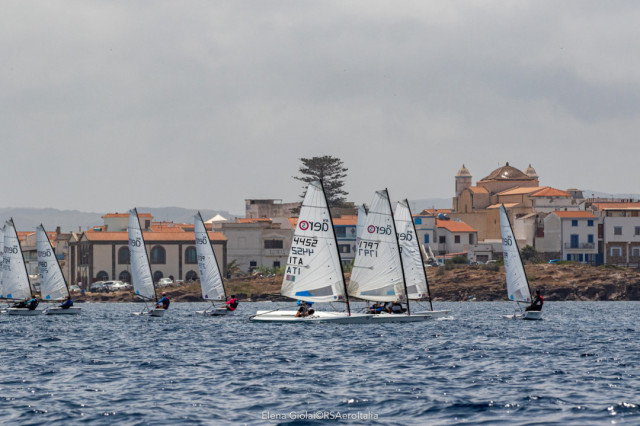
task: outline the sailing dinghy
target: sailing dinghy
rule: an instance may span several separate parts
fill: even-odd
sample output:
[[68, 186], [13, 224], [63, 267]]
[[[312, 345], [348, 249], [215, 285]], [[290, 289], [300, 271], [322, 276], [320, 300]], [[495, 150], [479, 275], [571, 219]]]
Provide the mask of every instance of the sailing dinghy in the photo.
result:
[[397, 203], [394, 217], [400, 248], [406, 283], [408, 300], [419, 302], [424, 302], [428, 301], [430, 310], [417, 312], [412, 313], [412, 316], [419, 315], [425, 315], [432, 318], [440, 318], [448, 316], [450, 312], [446, 310], [434, 311], [428, 282], [424, 265], [424, 260], [408, 201], [408, 199]]
[[215, 301], [226, 301], [226, 295], [221, 274], [209, 236], [199, 211], [194, 217], [194, 226], [196, 247], [202, 294], [203, 300], [211, 302], [211, 307], [202, 311], [196, 311], [197, 314], [213, 316], [219, 316], [231, 314], [235, 312], [228, 310], [225, 306], [217, 307], [212, 303]]
[[407, 296], [407, 284], [405, 279], [402, 258], [393, 214], [387, 189], [375, 193], [366, 218], [363, 231], [358, 244], [350, 281], [348, 287], [349, 296], [373, 302], [392, 302], [396, 301], [408, 303], [406, 313], [391, 314], [386, 312], [374, 315], [373, 322], [413, 322], [422, 321], [431, 317], [431, 313], [412, 314]]
[[[12, 218], [5, 224], [4, 246], [2, 298], [15, 302], [24, 302], [30, 300], [33, 293], [30, 284], [22, 251], [13, 220]], [[32, 310], [25, 308], [10, 307], [6, 309], [9, 315], [31, 316], [41, 315], [42, 310]]]
[[297, 311], [274, 310], [270, 311], [259, 311], [249, 319], [255, 322], [313, 323], [320, 322], [343, 323], [371, 323], [372, 314], [351, 313], [336, 237], [331, 216], [321, 181], [316, 181], [309, 184], [302, 204], [289, 255], [280, 294], [287, 297], [308, 302], [346, 302], [347, 312], [317, 311], [308, 316], [296, 317]]
[[[147, 252], [138, 216], [137, 209], [133, 208], [129, 213], [128, 235], [129, 239], [130, 262], [132, 271], [132, 277], [134, 292], [136, 295], [145, 301], [145, 308], [140, 312], [133, 313], [135, 315], [149, 315], [155, 317], [161, 317], [165, 314], [165, 309], [156, 307], [158, 301], [155, 287], [153, 281]], [[147, 311], [146, 302], [154, 302], [154, 307]]]
[[542, 311], [522, 311], [520, 303], [531, 304], [531, 293], [529, 283], [524, 268], [515, 236], [507, 214], [503, 204], [500, 207], [500, 222], [504, 262], [508, 296], [509, 300], [517, 303], [521, 311], [510, 315], [503, 315], [503, 317], [511, 319], [542, 320]]
[[[69, 289], [48, 236], [42, 224], [36, 229], [37, 247], [38, 267], [40, 276], [41, 296], [42, 300], [48, 302], [60, 302], [71, 296], [70, 295]], [[66, 309], [57, 306], [44, 309], [43, 314], [48, 315], [53, 315], [66, 314], [64, 315], [78, 314], [82, 311], [80, 307], [70, 307]]]

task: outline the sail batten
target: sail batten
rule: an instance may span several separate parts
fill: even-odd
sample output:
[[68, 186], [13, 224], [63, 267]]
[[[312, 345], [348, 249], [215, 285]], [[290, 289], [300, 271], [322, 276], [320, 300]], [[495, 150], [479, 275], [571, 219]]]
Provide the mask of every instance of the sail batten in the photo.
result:
[[61, 300], [65, 298], [69, 295], [67, 285], [58, 262], [56, 258], [54, 250], [43, 226], [39, 225], [36, 232], [38, 267], [40, 277], [41, 293], [42, 300]]
[[500, 221], [503, 255], [508, 295], [509, 300], [519, 302], [531, 302], [531, 296], [528, 282], [515, 237], [505, 209], [502, 204], [500, 207]]
[[135, 294], [143, 298], [150, 299], [157, 299], [145, 244], [136, 208], [129, 211], [129, 220], [128, 229], [129, 243], [130, 261], [132, 273], [132, 279]]
[[376, 191], [365, 220], [362, 234], [356, 248], [356, 256], [354, 262], [354, 266], [348, 288], [348, 294], [354, 297], [374, 301], [387, 301], [404, 300], [406, 296], [402, 265], [392, 212], [386, 191]]
[[282, 284], [281, 294], [291, 298], [315, 302], [323, 302], [342, 301], [345, 297], [345, 288], [341, 265], [332, 222], [326, 198], [321, 183], [317, 181], [309, 184], [301, 207], [297, 225], [294, 234]]
[[203, 299], [208, 300], [225, 300], [226, 298], [222, 277], [218, 265], [205, 225], [199, 212], [194, 217], [194, 225], [196, 248], [202, 294]]
[[31, 298], [31, 290], [22, 252], [20, 244], [13, 221], [9, 220], [5, 224], [4, 245], [3, 276], [3, 284], [1, 297], [9, 299], [20, 300], [26, 300]]

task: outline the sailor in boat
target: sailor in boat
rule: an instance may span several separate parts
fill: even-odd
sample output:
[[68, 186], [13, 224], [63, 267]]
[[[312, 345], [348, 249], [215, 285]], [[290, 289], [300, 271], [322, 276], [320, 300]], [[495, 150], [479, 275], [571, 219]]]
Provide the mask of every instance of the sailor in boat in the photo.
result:
[[235, 295], [231, 295], [231, 296], [230, 300], [226, 302], [226, 309], [229, 311], [235, 311], [238, 305], [239, 305], [239, 301], [236, 297]]
[[38, 307], [39, 302], [38, 298], [34, 295], [31, 300], [27, 301], [29, 302], [24, 301], [15, 303], [13, 307], [16, 308], [27, 308], [30, 310], [34, 310]]
[[170, 300], [168, 296], [167, 297], [166, 292], [163, 292], [162, 295], [163, 296], [157, 303], [157, 308], [161, 308], [166, 310], [168, 309], [170, 304]]
[[384, 304], [380, 302], [375, 302], [369, 309], [369, 313], [372, 314], [379, 314], [385, 309]]
[[529, 311], [541, 311], [544, 302], [543, 298], [540, 293], [540, 290], [536, 290], [534, 299], [533, 300], [530, 306], [529, 306], [524, 310]]
[[400, 314], [405, 312], [407, 310], [405, 309], [404, 309], [401, 303], [397, 300], [392, 303], [390, 310], [392, 314]]
[[67, 298], [59, 307], [63, 309], [68, 309], [72, 307], [74, 303], [70, 296], [70, 294]]
[[313, 302], [310, 302], [299, 300], [297, 302], [298, 306], [299, 304], [299, 308], [296, 313], [295, 317], [305, 317], [311, 315], [315, 312], [313, 308], [312, 309]]

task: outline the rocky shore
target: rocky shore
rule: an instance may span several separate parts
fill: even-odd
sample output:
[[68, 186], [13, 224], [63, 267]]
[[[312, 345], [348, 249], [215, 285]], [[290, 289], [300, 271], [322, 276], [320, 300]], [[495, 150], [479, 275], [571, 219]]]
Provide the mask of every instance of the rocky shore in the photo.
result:
[[[606, 300], [615, 301], [640, 300], [640, 271], [635, 269], [603, 266], [597, 267], [578, 264], [533, 264], [525, 266], [532, 290], [540, 289], [546, 301], [597, 301]], [[437, 301], [464, 301], [472, 299], [479, 301], [505, 301], [506, 294], [504, 268], [500, 267], [493, 271], [485, 266], [458, 265], [454, 267], [427, 268], [432, 297]], [[235, 294], [241, 301], [289, 301], [279, 294], [283, 276], [275, 276], [270, 278], [250, 277], [225, 280], [227, 294]], [[179, 287], [170, 286], [164, 289], [172, 300], [178, 302], [201, 302], [200, 288], [198, 282]], [[78, 301], [107, 302], [131, 302], [139, 300], [130, 292], [115, 292], [117, 293], [75, 294], [74, 299]]]

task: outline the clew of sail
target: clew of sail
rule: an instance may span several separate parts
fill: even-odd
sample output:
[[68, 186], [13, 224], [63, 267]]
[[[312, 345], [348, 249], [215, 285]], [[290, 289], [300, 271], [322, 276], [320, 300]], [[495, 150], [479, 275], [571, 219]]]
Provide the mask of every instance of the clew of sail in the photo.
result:
[[406, 296], [404, 284], [401, 260], [394, 228], [394, 224], [387, 191], [377, 191], [374, 195], [365, 223], [363, 233], [357, 246], [353, 269], [348, 288], [348, 292], [350, 296], [373, 301], [385, 301], [404, 300]]
[[502, 204], [500, 207], [500, 223], [503, 254], [506, 278], [508, 295], [509, 300], [520, 302], [531, 302], [531, 296], [528, 282], [514, 234], [505, 209]]
[[129, 213], [128, 235], [129, 239], [130, 263], [131, 265], [133, 285], [135, 294], [147, 299], [155, 299], [156, 297], [152, 276], [142, 232], [136, 209], [131, 209]]
[[208, 300], [225, 300], [225, 294], [222, 277], [218, 265], [205, 225], [199, 212], [194, 217], [194, 224], [196, 248], [197, 252], [199, 273], [203, 299]]
[[27, 300], [31, 298], [31, 290], [24, 260], [16, 230], [12, 219], [7, 221], [5, 226], [4, 241], [3, 278], [3, 284], [1, 297], [10, 299], [23, 300]]
[[41, 225], [36, 229], [38, 266], [40, 278], [41, 292], [41, 298], [44, 300], [62, 300], [69, 295], [66, 283], [60, 267], [49, 239], [43, 226]]
[[301, 208], [296, 228], [294, 234], [281, 289], [281, 294], [291, 298], [315, 302], [331, 302], [345, 299], [344, 287], [344, 280], [332, 222], [326, 198], [320, 181], [309, 183]]
[[422, 259], [421, 249], [415, 232], [409, 207], [406, 201], [400, 201], [397, 204], [394, 216], [401, 252], [407, 288], [408, 298], [412, 300], [421, 300], [428, 296], [427, 282]]

